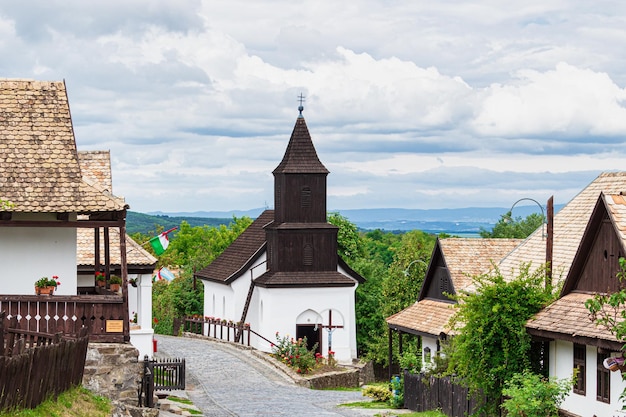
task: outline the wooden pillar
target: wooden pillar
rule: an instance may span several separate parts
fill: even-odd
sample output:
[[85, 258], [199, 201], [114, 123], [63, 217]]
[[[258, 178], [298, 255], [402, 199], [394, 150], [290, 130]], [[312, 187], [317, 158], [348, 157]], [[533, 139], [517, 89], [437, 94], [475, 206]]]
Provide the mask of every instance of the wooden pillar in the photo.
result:
[[127, 254], [126, 241], [126, 232], [125, 223], [119, 227], [120, 253], [120, 263], [122, 282], [123, 312], [123, 320], [124, 342], [130, 342], [129, 325], [128, 288]]
[[392, 363], [393, 359], [392, 346], [393, 342], [392, 341], [392, 330], [390, 327], [388, 330], [388, 358], [389, 376], [388, 380], [391, 380], [392, 376]]
[[[94, 262], [94, 273], [100, 271], [101, 264], [100, 247], [100, 228], [98, 227], [94, 229], [94, 255], [95, 253]], [[94, 278], [95, 280], [95, 276], [94, 274]]]
[[546, 291], [552, 291], [552, 272], [553, 250], [553, 242], [554, 237], [553, 232], [554, 208], [553, 203], [553, 195], [548, 199], [547, 206], [547, 226], [546, 249], [546, 269], [545, 287]]
[[105, 261], [104, 259], [105, 265], [105, 278], [107, 282], [110, 278], [110, 240], [109, 227], [104, 227], [104, 252]]

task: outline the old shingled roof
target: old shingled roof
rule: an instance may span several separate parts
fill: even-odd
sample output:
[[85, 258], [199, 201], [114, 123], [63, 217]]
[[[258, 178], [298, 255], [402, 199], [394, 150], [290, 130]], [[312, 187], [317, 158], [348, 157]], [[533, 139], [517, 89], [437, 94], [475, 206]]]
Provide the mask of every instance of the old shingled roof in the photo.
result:
[[[592, 212], [601, 193], [616, 194], [626, 191], [626, 172], [606, 172], [601, 174], [559, 211], [554, 215], [553, 230], [553, 252], [552, 269], [553, 285], [556, 286], [557, 282], [564, 280], [567, 275]], [[522, 263], [532, 263], [532, 267], [537, 268], [545, 263], [546, 243], [541, 227], [532, 234], [509, 255], [501, 260], [498, 267], [505, 278], [512, 279], [518, 275]]]
[[212, 262], [194, 275], [200, 278], [220, 282], [227, 283], [233, 280], [255, 260], [257, 255], [259, 255], [266, 244], [266, 234], [263, 227], [274, 220], [274, 210], [265, 210], [247, 229], [236, 238], [234, 242], [230, 245]]
[[[77, 266], [93, 267], [95, 258], [94, 229], [86, 228], [77, 228]], [[127, 263], [130, 267], [135, 266], [155, 267], [157, 259], [148, 252], [131, 238], [126, 234], [126, 245]], [[110, 264], [119, 266], [121, 259], [119, 248], [120, 248], [120, 236], [119, 229], [115, 228], [109, 228], [109, 238], [111, 250], [110, 253]], [[104, 230], [99, 227], [100, 239], [100, 255], [104, 264], [104, 255], [105, 251], [104, 246]]]
[[24, 80], [5, 80], [0, 80], [0, 198], [11, 203], [13, 212], [54, 213], [79, 213], [121, 211], [128, 208], [123, 199], [115, 197], [91, 185], [82, 178], [75, 141], [67, 94], [64, 82], [55, 82]]
[[283, 158], [281, 162], [273, 172], [274, 174], [281, 173], [317, 173], [328, 174], [329, 172], [324, 166], [319, 159], [312, 141], [305, 121], [303, 117], [299, 117], [296, 122], [288, 145]]
[[[489, 271], [493, 267], [493, 263], [512, 251], [522, 240], [518, 239], [493, 239], [471, 238], [449, 238], [437, 240], [437, 246], [441, 251], [452, 282], [455, 294], [467, 288], [472, 281], [472, 277]], [[390, 327], [404, 332], [437, 336], [442, 332], [447, 334], [450, 330], [447, 324], [455, 312], [452, 300], [446, 301], [425, 298], [427, 290], [435, 274], [429, 270], [428, 275], [420, 293], [419, 301], [386, 319]]]

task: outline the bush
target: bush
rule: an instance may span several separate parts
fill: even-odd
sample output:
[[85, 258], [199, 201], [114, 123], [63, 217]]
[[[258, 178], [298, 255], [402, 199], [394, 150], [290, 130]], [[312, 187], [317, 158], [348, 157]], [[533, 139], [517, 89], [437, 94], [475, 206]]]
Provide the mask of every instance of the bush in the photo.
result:
[[515, 417], [549, 417], [558, 416], [558, 407], [572, 388], [574, 378], [559, 380], [542, 378], [541, 376], [528, 371], [516, 374], [508, 381], [507, 381], [503, 390], [503, 395], [510, 397], [503, 402], [502, 408], [506, 410], [508, 416]]
[[276, 334], [276, 344], [272, 346], [272, 350], [275, 357], [279, 360], [295, 370], [299, 373], [305, 374], [312, 370], [316, 364], [316, 360], [313, 352], [317, 348], [317, 343], [313, 346], [312, 350], [307, 350], [307, 337], [296, 340], [287, 336], [280, 338], [278, 331]]
[[407, 370], [409, 373], [414, 374], [419, 373], [421, 369], [421, 362], [422, 362], [421, 358], [418, 358], [416, 354], [412, 352], [404, 352], [400, 358], [400, 364], [401, 368]]
[[388, 387], [377, 385], [371, 385], [365, 387], [362, 392], [363, 396], [366, 396], [380, 402], [389, 402], [391, 399], [391, 392]]

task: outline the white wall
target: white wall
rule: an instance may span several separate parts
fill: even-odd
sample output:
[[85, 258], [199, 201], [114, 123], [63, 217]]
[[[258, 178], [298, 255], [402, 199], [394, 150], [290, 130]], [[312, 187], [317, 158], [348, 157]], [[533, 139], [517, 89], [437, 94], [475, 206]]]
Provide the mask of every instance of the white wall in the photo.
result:
[[[424, 369], [429, 369], [429, 367], [434, 366], [434, 358], [437, 353], [437, 338], [435, 337], [422, 336], [422, 363]], [[426, 351], [426, 347], [430, 348], [430, 358], [427, 358]]]
[[[613, 412], [621, 409], [622, 405], [618, 398], [626, 386], [626, 382], [622, 381], [620, 372], [611, 372], [611, 403], [609, 404], [596, 400], [596, 390], [597, 386], [596, 379], [596, 372], [597, 348], [591, 346], [587, 346], [586, 351], [586, 395], [582, 395], [571, 392], [562, 403], [560, 408], [583, 417], [606, 416], [621, 415]], [[571, 377], [573, 372], [573, 343], [562, 341], [550, 342], [550, 376], [560, 379]]]
[[152, 274], [129, 274], [129, 278], [137, 278], [137, 288], [128, 285], [129, 320], [133, 320], [133, 312], [137, 313], [138, 324], [139, 329], [133, 329], [133, 324], [131, 322], [130, 341], [139, 351], [139, 360], [143, 359], [145, 355], [153, 357], [153, 339], [154, 331], [152, 327]]
[[56, 293], [62, 295], [76, 295], [77, 280], [76, 261], [76, 229], [61, 227], [56, 228], [28, 227], [1, 227], [0, 232], [0, 265], [2, 265], [2, 274], [5, 278], [0, 287], [0, 294], [16, 294], [35, 295], [34, 282], [44, 276], [51, 277], [57, 275], [61, 284], [57, 289]]

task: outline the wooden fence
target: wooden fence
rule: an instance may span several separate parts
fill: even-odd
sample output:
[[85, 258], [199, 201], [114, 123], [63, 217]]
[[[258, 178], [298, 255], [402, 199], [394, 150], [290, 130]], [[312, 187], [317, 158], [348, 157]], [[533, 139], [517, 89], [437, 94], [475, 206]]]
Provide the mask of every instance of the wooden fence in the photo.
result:
[[146, 355], [144, 359], [143, 374], [141, 384], [141, 391], [139, 394], [139, 406], [154, 408], [154, 391], [180, 390], [184, 390], [186, 383], [186, 364], [184, 358], [169, 358], [151, 359]]
[[424, 374], [413, 374], [404, 371], [404, 406], [411, 410], [421, 412], [439, 409], [448, 417], [464, 417], [473, 413], [477, 408], [479, 404], [479, 399], [469, 397], [469, 392], [468, 388], [456, 383], [449, 377], [438, 378], [425, 376]]
[[[18, 408], [34, 408], [49, 397], [55, 398], [61, 393], [74, 386], [79, 386], [82, 382], [89, 337], [87, 328], [81, 328], [75, 338], [54, 334], [26, 331], [16, 328], [4, 328], [4, 311], [0, 316], [0, 365], [0, 411]], [[15, 324], [18, 319], [14, 318], [10, 323]]]
[[[26, 295], [0, 295], [0, 311], [6, 311], [7, 315], [4, 321], [5, 327], [12, 318], [17, 318], [17, 328], [25, 331], [54, 334], [61, 333], [68, 336], [75, 335], [84, 327], [88, 329], [91, 342], [123, 343], [130, 340], [129, 333], [128, 313], [124, 306], [123, 297], [112, 295], [46, 296]], [[122, 323], [123, 328], [116, 327], [114, 331], [107, 331], [107, 324], [110, 320]]]

